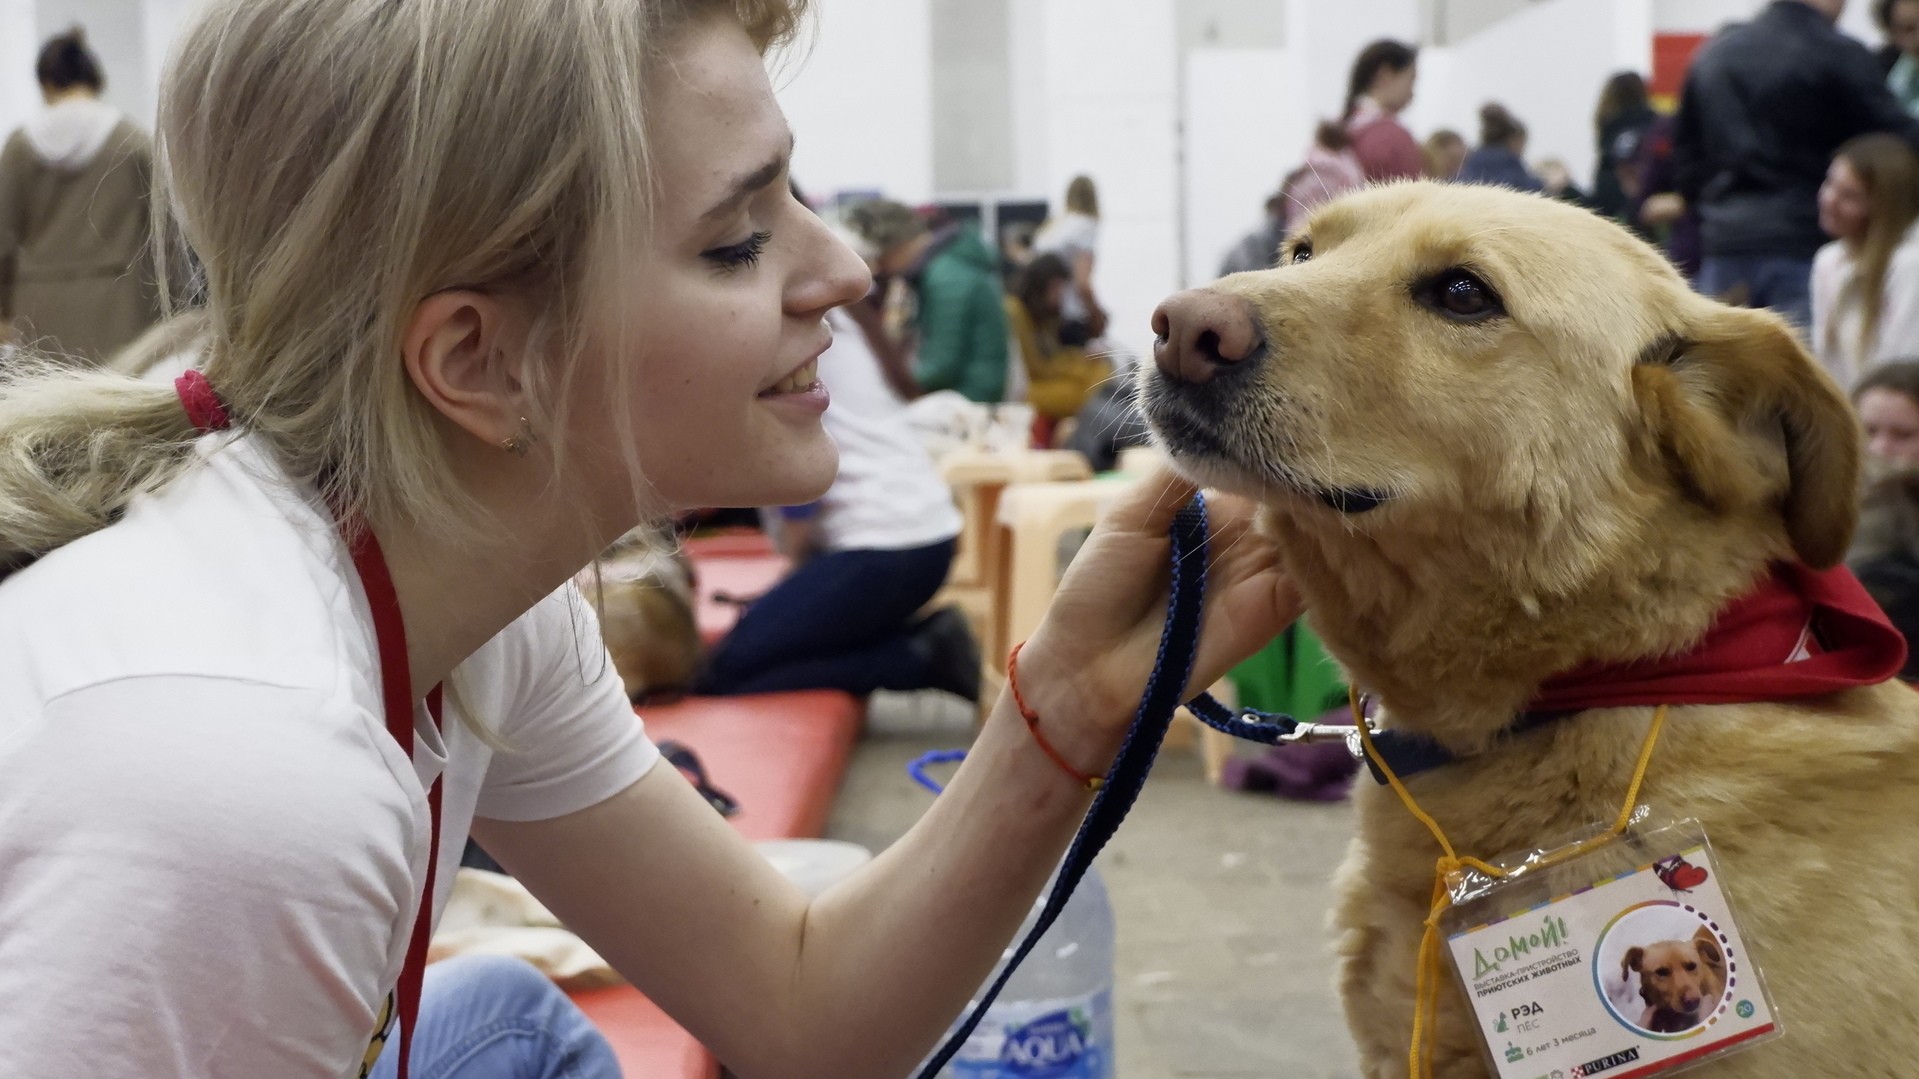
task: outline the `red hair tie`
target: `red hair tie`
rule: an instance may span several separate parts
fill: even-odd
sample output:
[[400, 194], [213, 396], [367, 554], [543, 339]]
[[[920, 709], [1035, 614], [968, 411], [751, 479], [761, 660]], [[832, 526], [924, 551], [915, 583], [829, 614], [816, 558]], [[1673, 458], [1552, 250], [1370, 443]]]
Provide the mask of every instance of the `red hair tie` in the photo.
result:
[[203, 373], [196, 369], [187, 371], [176, 379], [175, 387], [189, 420], [202, 435], [226, 430], [230, 425], [230, 417], [222, 401]]

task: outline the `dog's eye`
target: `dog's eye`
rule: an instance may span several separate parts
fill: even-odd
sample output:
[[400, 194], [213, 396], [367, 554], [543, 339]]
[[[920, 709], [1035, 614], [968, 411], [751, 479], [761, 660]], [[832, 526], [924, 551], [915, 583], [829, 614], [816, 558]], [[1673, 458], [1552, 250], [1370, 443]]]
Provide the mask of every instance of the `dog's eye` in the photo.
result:
[[1654, 973], [1661, 978], [1669, 978], [1672, 972], [1670, 967], [1659, 967]]
[[1457, 321], [1470, 322], [1488, 319], [1504, 314], [1504, 308], [1497, 294], [1477, 275], [1462, 269], [1452, 269], [1431, 280], [1424, 290], [1424, 299], [1443, 314]]
[[1313, 256], [1313, 249], [1310, 242], [1302, 241], [1295, 246], [1289, 261], [1293, 264], [1298, 264], [1310, 261]]
[[1685, 969], [1689, 972], [1693, 972], [1697, 970], [1697, 963], [1689, 961], [1685, 965]]

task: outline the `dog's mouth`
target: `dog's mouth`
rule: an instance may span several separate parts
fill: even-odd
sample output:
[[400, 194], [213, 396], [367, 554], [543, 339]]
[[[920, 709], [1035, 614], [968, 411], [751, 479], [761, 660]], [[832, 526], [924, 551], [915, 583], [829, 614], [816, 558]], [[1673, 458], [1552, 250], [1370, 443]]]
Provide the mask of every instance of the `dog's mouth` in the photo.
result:
[[1278, 492], [1311, 499], [1345, 516], [1360, 516], [1378, 509], [1392, 500], [1390, 493], [1366, 487], [1341, 487], [1309, 481], [1272, 459], [1254, 460], [1237, 449], [1232, 431], [1242, 423], [1234, 414], [1231, 390], [1217, 383], [1200, 387], [1159, 374], [1139, 394], [1147, 423], [1174, 460], [1192, 479], [1220, 489], [1260, 499]]

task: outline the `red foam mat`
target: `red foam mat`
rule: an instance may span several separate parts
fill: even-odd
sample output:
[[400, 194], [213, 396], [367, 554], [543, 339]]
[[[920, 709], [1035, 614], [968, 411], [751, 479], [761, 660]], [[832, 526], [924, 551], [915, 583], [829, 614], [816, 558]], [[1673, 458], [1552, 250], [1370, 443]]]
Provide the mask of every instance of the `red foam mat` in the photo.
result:
[[713, 785], [737, 798], [742, 809], [732, 822], [750, 840], [820, 836], [864, 717], [864, 702], [840, 692], [819, 691], [732, 698], [695, 698], [670, 706], [644, 709], [647, 734], [655, 741], [676, 741], [690, 748], [703, 762]]
[[695, 541], [687, 546], [694, 559], [696, 586], [696, 619], [702, 639], [710, 647], [730, 631], [739, 618], [742, 608], [739, 602], [723, 602], [719, 597], [723, 595], [734, 601], [756, 599], [771, 589], [785, 577], [789, 568], [787, 560], [772, 551], [763, 538], [756, 535], [751, 537], [720, 537], [715, 541]]
[[609, 1042], [625, 1075], [634, 1079], [720, 1079], [720, 1064], [704, 1047], [643, 995], [627, 986], [576, 993], [573, 998]]
[[[810, 692], [734, 698], [695, 698], [673, 705], [644, 709], [647, 734], [655, 741], [675, 741], [691, 749], [703, 762], [713, 785], [737, 798], [742, 810], [731, 822], [750, 840], [819, 836], [822, 832], [864, 717], [864, 702], [838, 692]], [[698, 1042], [634, 989], [622, 987], [578, 994], [574, 998], [609, 1040], [626, 1074], [637, 1079], [718, 1079], [719, 1064]]]

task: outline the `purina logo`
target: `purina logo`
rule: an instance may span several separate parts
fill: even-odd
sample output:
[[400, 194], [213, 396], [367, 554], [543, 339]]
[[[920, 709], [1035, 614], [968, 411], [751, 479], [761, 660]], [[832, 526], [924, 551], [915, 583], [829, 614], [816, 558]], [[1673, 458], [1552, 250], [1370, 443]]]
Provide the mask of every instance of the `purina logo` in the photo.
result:
[[1636, 1048], [1631, 1048], [1574, 1068], [1570, 1072], [1572, 1079], [1586, 1079], [1639, 1060], [1641, 1052]]
[[1047, 1014], [1024, 1026], [1008, 1031], [1001, 1053], [1000, 1062], [1009, 1075], [1032, 1079], [1067, 1079], [1078, 1074], [1080, 1063], [1087, 1053], [1091, 1039], [1091, 1022], [1085, 1014], [1076, 1009]]

